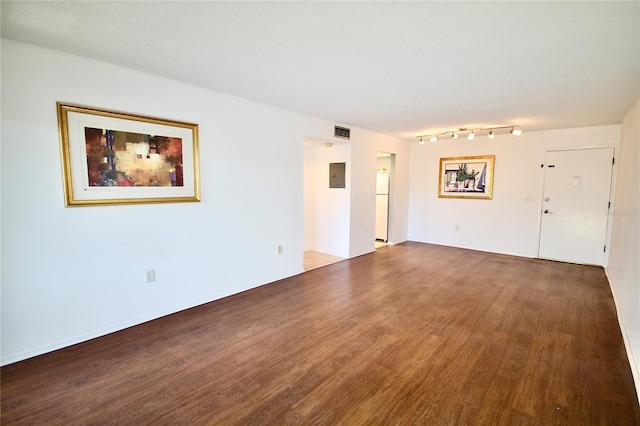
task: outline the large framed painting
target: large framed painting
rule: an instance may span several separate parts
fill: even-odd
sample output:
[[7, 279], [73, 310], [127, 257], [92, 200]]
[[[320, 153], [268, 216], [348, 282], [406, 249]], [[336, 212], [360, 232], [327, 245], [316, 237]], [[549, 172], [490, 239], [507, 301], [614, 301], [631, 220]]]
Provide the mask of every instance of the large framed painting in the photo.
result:
[[439, 189], [438, 196], [441, 198], [461, 198], [492, 199], [493, 193], [493, 176], [495, 156], [491, 155], [484, 156], [452, 157], [440, 159], [439, 178]]
[[200, 201], [198, 130], [197, 124], [130, 114], [57, 102], [57, 107], [63, 170], [65, 206], [87, 206]]

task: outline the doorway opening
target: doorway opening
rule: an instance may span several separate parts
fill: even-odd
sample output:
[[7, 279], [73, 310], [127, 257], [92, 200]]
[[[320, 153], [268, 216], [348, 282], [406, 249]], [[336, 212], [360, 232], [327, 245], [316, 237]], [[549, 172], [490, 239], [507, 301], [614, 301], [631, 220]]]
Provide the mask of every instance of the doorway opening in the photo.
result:
[[375, 231], [375, 249], [389, 245], [390, 227], [390, 220], [392, 201], [392, 192], [395, 167], [395, 154], [384, 152], [377, 152], [376, 190]]
[[[315, 138], [305, 138], [303, 142], [303, 224], [304, 228], [303, 239], [303, 267], [305, 271], [340, 261], [349, 258], [351, 173], [351, 147], [349, 143], [323, 140]], [[335, 183], [335, 164], [340, 164], [342, 173], [340, 184]]]

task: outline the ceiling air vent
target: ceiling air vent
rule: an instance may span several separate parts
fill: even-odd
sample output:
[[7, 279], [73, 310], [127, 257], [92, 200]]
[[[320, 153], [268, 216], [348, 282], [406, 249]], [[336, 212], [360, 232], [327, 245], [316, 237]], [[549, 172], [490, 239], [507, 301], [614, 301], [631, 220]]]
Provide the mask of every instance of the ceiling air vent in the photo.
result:
[[334, 136], [340, 138], [346, 139], [350, 139], [350, 129], [348, 128], [338, 126], [334, 126]]

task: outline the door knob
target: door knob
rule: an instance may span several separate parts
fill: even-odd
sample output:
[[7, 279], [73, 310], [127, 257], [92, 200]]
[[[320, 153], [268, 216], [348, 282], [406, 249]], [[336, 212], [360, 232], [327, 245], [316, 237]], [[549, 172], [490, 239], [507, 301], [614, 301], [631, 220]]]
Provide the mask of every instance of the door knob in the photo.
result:
[[543, 212], [543, 213], [548, 214], [553, 214], [552, 212], [547, 209], [546, 208]]

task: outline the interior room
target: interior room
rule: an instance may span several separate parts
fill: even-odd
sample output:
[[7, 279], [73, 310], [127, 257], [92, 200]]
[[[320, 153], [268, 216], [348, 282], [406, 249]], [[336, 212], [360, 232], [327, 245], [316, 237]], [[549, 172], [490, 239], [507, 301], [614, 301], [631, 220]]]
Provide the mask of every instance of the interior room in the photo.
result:
[[636, 2], [57, 2], [1, 1], [1, 229], [0, 360], [2, 420], [8, 424], [157, 423], [228, 424], [585, 424], [639, 424], [640, 382], [640, 4]]

